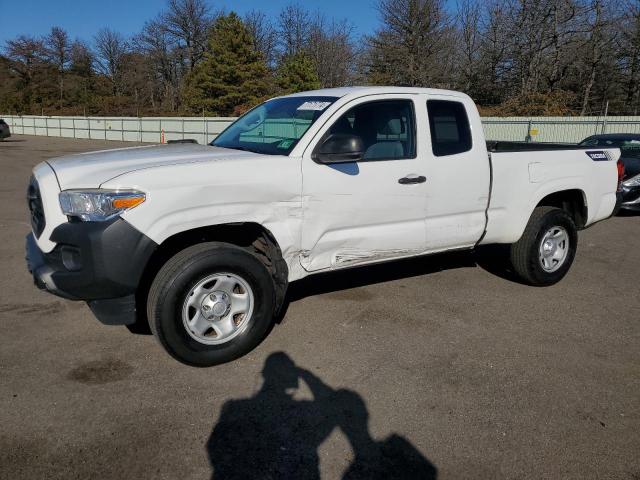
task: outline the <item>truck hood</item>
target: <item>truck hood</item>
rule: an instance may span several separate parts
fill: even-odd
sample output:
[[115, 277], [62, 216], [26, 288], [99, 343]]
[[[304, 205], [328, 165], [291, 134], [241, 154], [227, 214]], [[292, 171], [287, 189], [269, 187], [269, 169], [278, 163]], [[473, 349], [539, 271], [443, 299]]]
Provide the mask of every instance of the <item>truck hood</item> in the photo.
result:
[[137, 170], [162, 166], [192, 163], [232, 160], [237, 158], [260, 157], [261, 155], [255, 153], [195, 144], [171, 144], [169, 145], [158, 145], [107, 150], [70, 155], [49, 160], [47, 162], [55, 172], [57, 179], [62, 190], [78, 188], [96, 188], [115, 177]]

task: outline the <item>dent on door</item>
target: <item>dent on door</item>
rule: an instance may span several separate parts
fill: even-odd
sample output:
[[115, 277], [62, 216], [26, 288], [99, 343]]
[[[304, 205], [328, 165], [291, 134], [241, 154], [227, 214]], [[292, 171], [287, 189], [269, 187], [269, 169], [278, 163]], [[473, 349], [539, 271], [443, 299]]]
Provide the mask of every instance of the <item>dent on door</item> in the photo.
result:
[[362, 160], [356, 163], [340, 164], [317, 164], [310, 158], [303, 159], [303, 224], [302, 247], [306, 251], [301, 260], [303, 267], [309, 271], [353, 265], [419, 254], [424, 251], [426, 242], [425, 213], [426, 191], [424, 166], [416, 154], [416, 108], [412, 97], [392, 96], [382, 99], [366, 99], [344, 107], [327, 130], [322, 133], [358, 136], [362, 141], [363, 151]]
[[[425, 197], [422, 182], [410, 185], [402, 185], [398, 180], [408, 176], [419, 177], [406, 171], [408, 167], [395, 165], [391, 169], [386, 162], [370, 162], [362, 164], [345, 164], [338, 166], [319, 165], [315, 164], [305, 170], [316, 179], [305, 188], [303, 200], [303, 251], [301, 257], [302, 266], [308, 271], [342, 267], [404, 257], [422, 253], [425, 248]], [[377, 185], [373, 189], [368, 185]]]

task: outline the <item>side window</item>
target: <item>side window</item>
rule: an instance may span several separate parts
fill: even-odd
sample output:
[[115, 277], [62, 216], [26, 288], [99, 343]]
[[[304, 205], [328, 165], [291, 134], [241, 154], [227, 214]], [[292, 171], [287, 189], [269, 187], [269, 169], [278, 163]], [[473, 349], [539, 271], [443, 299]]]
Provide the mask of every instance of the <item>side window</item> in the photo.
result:
[[427, 105], [431, 136], [433, 154], [436, 156], [443, 156], [452, 155], [469, 151], [472, 147], [472, 140], [470, 126], [465, 107], [462, 103], [454, 101], [428, 100]]
[[415, 122], [413, 104], [410, 100], [386, 100], [361, 104], [351, 109], [341, 116], [329, 129], [328, 134], [349, 134], [356, 135], [362, 138], [365, 148], [363, 159], [367, 161], [404, 159], [415, 158], [416, 153], [415, 128]]

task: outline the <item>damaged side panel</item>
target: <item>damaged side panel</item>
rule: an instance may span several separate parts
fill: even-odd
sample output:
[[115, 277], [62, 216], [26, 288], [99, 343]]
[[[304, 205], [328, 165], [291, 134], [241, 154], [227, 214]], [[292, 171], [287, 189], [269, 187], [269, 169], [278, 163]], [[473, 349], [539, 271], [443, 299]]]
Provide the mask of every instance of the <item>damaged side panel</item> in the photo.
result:
[[[298, 261], [302, 215], [301, 198], [300, 192], [302, 183], [299, 159], [279, 156], [260, 156], [219, 161], [209, 164], [194, 164], [162, 167], [149, 170], [136, 171], [120, 176], [105, 184], [102, 188], [135, 188], [148, 193], [144, 204], [137, 208], [126, 212], [123, 216], [125, 220], [159, 244], [174, 234], [197, 228], [228, 223], [251, 222], [262, 225], [273, 234], [289, 267], [290, 281], [305, 275]], [[180, 177], [180, 187], [176, 186], [175, 177]]]
[[426, 240], [425, 233], [425, 185], [421, 184], [407, 186], [399, 184], [397, 179], [409, 175], [416, 166], [417, 160], [406, 160], [394, 162], [364, 162], [355, 166], [357, 174], [308, 161], [303, 164], [304, 183], [302, 249], [308, 251], [308, 255], [301, 258], [302, 266], [309, 272], [332, 268], [339, 268], [348, 264], [370, 263], [382, 258], [392, 258], [424, 252]]

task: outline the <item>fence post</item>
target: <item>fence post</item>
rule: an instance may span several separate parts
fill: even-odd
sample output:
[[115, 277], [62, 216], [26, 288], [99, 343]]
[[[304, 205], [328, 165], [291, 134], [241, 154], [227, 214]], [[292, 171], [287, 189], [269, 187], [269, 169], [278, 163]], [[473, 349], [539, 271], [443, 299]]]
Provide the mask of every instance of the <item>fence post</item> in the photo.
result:
[[528, 124], [527, 130], [527, 134], [525, 140], [526, 143], [530, 143], [532, 139], [531, 134], [531, 123], [532, 125], [531, 119], [529, 119]]
[[85, 116], [86, 121], [87, 119], [88, 127], [88, 138], [91, 139], [91, 122], [90, 118]]
[[47, 138], [49, 136], [48, 123], [48, 119], [49, 118], [45, 117], [45, 129]]
[[609, 101], [607, 100], [605, 107], [605, 109], [602, 127], [601, 133], [604, 134], [606, 133], [607, 123], [608, 109], [609, 105]]

